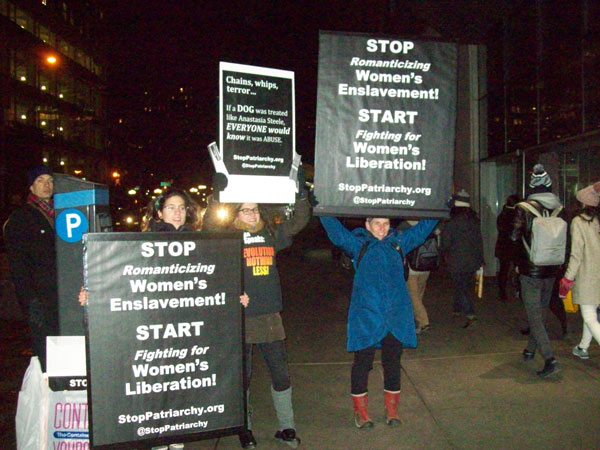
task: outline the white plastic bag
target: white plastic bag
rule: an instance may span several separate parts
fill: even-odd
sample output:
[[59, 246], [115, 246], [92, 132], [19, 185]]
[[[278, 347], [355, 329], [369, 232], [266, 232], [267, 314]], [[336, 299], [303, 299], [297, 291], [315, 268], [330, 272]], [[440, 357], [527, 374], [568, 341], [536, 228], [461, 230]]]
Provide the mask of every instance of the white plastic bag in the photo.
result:
[[15, 422], [16, 420], [17, 450], [46, 450], [48, 403], [49, 390], [46, 376], [42, 372], [40, 363], [37, 356], [32, 357], [29, 365], [25, 373], [22, 385], [19, 394]]

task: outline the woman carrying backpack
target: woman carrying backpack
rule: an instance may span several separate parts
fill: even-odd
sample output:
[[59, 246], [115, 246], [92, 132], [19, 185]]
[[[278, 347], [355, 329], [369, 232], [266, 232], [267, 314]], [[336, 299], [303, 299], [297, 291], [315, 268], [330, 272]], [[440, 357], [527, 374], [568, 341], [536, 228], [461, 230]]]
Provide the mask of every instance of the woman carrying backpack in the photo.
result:
[[579, 304], [583, 321], [583, 334], [579, 345], [573, 348], [573, 354], [582, 359], [589, 359], [588, 349], [593, 337], [600, 344], [600, 325], [597, 314], [597, 309], [600, 304], [600, 278], [597, 273], [600, 263], [600, 180], [592, 185], [578, 191], [576, 198], [584, 205], [583, 211], [572, 220], [571, 227], [571, 252], [566, 273], [560, 283], [560, 295], [563, 299], [569, 290], [573, 290], [573, 302]]

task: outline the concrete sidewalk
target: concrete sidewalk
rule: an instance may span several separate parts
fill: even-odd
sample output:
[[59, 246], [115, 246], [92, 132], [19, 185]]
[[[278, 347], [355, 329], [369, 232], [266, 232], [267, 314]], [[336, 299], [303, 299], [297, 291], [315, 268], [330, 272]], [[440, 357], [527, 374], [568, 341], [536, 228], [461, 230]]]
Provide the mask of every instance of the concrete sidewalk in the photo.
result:
[[[527, 340], [519, 331], [527, 325], [523, 309], [516, 299], [506, 304], [499, 302], [494, 278], [488, 279], [483, 299], [475, 304], [479, 319], [474, 326], [463, 329], [464, 320], [454, 318], [451, 313], [451, 287], [449, 278], [442, 271], [432, 275], [424, 300], [430, 316], [432, 328], [420, 337], [418, 349], [405, 349], [402, 361], [401, 427], [389, 428], [384, 422], [382, 369], [378, 362], [370, 375], [370, 411], [376, 427], [370, 430], [358, 430], [353, 426], [349, 384], [352, 356], [345, 351], [346, 315], [352, 275], [331, 259], [328, 250], [310, 250], [301, 257], [288, 255], [279, 262], [284, 290], [287, 343], [294, 388], [294, 401], [298, 434], [302, 439], [302, 447], [309, 449], [469, 449], [477, 448], [526, 449], [600, 448], [600, 352], [596, 343], [592, 344], [590, 361], [583, 361], [571, 355], [572, 347], [580, 341], [581, 319], [578, 314], [569, 315], [570, 333], [562, 340], [558, 321], [552, 315], [548, 321], [552, 342], [564, 371], [543, 381], [534, 373], [543, 367], [543, 360], [538, 355], [533, 362], [524, 363], [521, 354]], [[270, 398], [268, 372], [260, 357], [256, 357], [251, 392], [253, 408], [253, 430], [260, 449], [283, 448], [273, 438], [277, 423]], [[186, 448], [240, 449], [237, 436], [187, 444]]]
[[[562, 449], [566, 448], [589, 449], [600, 448], [600, 351], [596, 342], [590, 347], [590, 360], [583, 361], [570, 354], [582, 334], [580, 314], [569, 314], [569, 334], [562, 340], [558, 321], [550, 315], [548, 326], [557, 357], [564, 370], [557, 375], [543, 381], [534, 373], [544, 365], [540, 356], [527, 364], [520, 357], [527, 340], [519, 331], [527, 325], [523, 309], [517, 300], [505, 304], [498, 301], [495, 279], [486, 279], [484, 298], [475, 304], [479, 319], [473, 327], [463, 328], [464, 321], [451, 315], [452, 291], [450, 281], [444, 271], [432, 274], [424, 299], [433, 328], [420, 337], [418, 348], [405, 350], [402, 360], [401, 426], [390, 428], [384, 424], [381, 363], [376, 363], [370, 377], [370, 411], [376, 427], [368, 431], [354, 428], [349, 390], [352, 355], [345, 351], [346, 317], [353, 274], [331, 259], [329, 248], [310, 248], [300, 245], [278, 259], [284, 293], [284, 318], [290, 367], [292, 377], [297, 430], [305, 449]], [[14, 448], [14, 417], [17, 394], [28, 359], [20, 354], [20, 348], [25, 346], [22, 329], [11, 328], [3, 321], [1, 343], [3, 376], [0, 385], [2, 448]], [[277, 423], [270, 396], [268, 372], [260, 356], [256, 355], [251, 391], [253, 410], [253, 431], [260, 449], [286, 448], [273, 439]], [[237, 435], [185, 444], [186, 449], [240, 449]]]

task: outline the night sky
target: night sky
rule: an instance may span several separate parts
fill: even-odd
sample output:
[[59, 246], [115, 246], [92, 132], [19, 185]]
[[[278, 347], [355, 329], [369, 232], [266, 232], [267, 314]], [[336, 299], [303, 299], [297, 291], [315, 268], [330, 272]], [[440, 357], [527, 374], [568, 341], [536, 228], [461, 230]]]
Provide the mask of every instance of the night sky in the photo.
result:
[[[268, 67], [293, 71], [296, 79], [297, 150], [306, 162], [313, 162], [317, 83], [318, 30], [380, 33], [409, 37], [421, 35], [426, 31], [426, 23], [413, 10], [411, 5], [419, 4], [423, 9], [428, 2], [408, 2], [383, 0], [273, 1], [209, 0], [143, 1], [134, 0], [120, 2], [107, 10], [109, 46], [108, 53], [109, 64], [110, 118], [128, 117], [127, 128], [130, 135], [137, 133], [160, 143], [152, 152], [127, 149], [125, 163], [154, 171], [160, 176], [182, 184], [197, 178], [199, 172], [204, 179], [213, 170], [205, 146], [218, 137], [218, 65], [220, 61]], [[193, 111], [197, 127], [189, 133], [152, 123], [152, 119], [141, 117], [139, 100], [142, 92], [172, 92], [181, 86], [190, 86], [200, 94]]]

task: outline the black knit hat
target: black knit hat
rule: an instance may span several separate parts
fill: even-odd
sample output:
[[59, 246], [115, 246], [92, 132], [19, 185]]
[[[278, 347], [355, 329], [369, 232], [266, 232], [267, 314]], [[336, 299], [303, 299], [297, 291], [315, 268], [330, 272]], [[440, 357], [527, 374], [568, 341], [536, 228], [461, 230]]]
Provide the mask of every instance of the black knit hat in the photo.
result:
[[48, 175], [52, 176], [53, 174], [52, 170], [47, 166], [45, 165], [38, 165], [31, 167], [28, 171], [28, 178], [29, 186], [31, 186], [39, 176], [44, 175]]
[[529, 185], [529, 187], [534, 189], [539, 187], [543, 187], [550, 191], [552, 184], [551, 178], [545, 170], [544, 166], [539, 163], [534, 166]]

